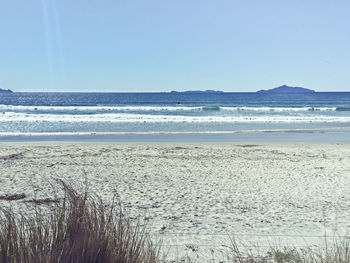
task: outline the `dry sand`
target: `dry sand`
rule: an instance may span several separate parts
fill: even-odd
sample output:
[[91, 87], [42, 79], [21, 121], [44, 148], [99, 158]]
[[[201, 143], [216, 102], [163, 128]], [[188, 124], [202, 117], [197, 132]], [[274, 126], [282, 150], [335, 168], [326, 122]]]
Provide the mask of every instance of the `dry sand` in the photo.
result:
[[[212, 250], [216, 253], [227, 250], [230, 245], [229, 237], [235, 237], [241, 245], [248, 248], [257, 244], [262, 249], [271, 245], [305, 246], [324, 245], [324, 234], [330, 240], [335, 236], [347, 235], [350, 227], [350, 144], [270, 143], [245, 144], [227, 143], [216, 144], [212, 143], [188, 144], [179, 143], [141, 144], [105, 143], [0, 143], [0, 195], [26, 193], [26, 199], [54, 197], [55, 193], [51, 185], [57, 177], [82, 186], [87, 179], [90, 190], [109, 200], [115, 195], [119, 196], [133, 218], [141, 217], [148, 222], [148, 228], [155, 237], [163, 240], [163, 250], [178, 257], [185, 255], [208, 259]], [[10, 205], [14, 207], [32, 207], [19, 201], [1, 201], [0, 206]]]

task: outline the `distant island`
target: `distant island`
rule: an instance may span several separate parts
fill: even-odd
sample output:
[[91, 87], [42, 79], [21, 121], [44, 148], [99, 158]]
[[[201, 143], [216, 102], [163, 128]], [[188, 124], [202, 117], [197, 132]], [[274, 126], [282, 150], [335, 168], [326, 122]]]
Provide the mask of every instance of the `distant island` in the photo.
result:
[[314, 93], [315, 91], [313, 90], [300, 87], [293, 87], [285, 85], [283, 85], [272, 89], [266, 90], [261, 90], [257, 91], [257, 93], [261, 93], [278, 94], [289, 94], [310, 93]]
[[223, 91], [215, 90], [203, 90], [205, 91], [199, 90], [190, 90], [188, 91], [172, 91], [169, 93], [175, 94], [179, 93], [194, 94], [202, 93], [207, 94], [211, 94], [224, 93]]
[[8, 90], [2, 89], [0, 87], [0, 93], [13, 93], [13, 91], [9, 89]]

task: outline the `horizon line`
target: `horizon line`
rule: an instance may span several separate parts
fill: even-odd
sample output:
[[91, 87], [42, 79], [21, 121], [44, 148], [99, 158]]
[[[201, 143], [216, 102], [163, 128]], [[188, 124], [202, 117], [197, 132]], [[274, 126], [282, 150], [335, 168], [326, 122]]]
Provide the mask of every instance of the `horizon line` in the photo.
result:
[[[185, 93], [189, 94], [192, 93], [201, 92], [209, 94], [233, 93], [257, 93], [262, 90], [252, 91], [229, 91], [213, 90], [209, 90], [214, 92], [206, 92], [207, 90], [189, 90], [179, 91], [175, 90], [167, 91], [90, 91], [92, 90], [86, 91], [60, 91], [56, 90], [46, 91], [39, 90], [35, 91], [16, 91], [10, 90], [13, 92], [9, 94], [18, 93]], [[350, 92], [350, 90], [348, 91], [317, 91], [315, 89], [313, 93], [346, 93]], [[276, 93], [279, 94], [306, 94], [304, 93], [292, 93], [294, 92], [289, 93], [285, 92], [287, 93]], [[0, 92], [0, 94], [2, 94], [9, 93], [5, 92], [4, 93]]]

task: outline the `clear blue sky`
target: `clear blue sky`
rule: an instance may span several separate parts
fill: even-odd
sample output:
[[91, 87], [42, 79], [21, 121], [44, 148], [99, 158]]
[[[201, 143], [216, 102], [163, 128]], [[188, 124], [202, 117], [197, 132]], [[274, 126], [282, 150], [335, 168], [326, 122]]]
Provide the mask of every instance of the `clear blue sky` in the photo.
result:
[[211, 89], [237, 92], [271, 88], [284, 84], [309, 88], [321, 91], [350, 91], [350, 1], [345, 0], [217, 0], [43, 0], [0, 0], [0, 87], [17, 91], [97, 91], [134, 92], [206, 89]]

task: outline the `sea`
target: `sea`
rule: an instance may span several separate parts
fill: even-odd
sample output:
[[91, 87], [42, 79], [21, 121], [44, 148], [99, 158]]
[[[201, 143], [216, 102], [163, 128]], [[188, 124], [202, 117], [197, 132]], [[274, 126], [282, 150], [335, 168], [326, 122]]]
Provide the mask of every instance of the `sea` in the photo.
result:
[[16, 93], [0, 93], [0, 141], [44, 141], [48, 140], [71, 141], [176, 141], [302, 141], [350, 142], [350, 92], [322, 92], [294, 94], [242, 93], [184, 93], [178, 92], [144, 93], [43, 93], [16, 92]]

